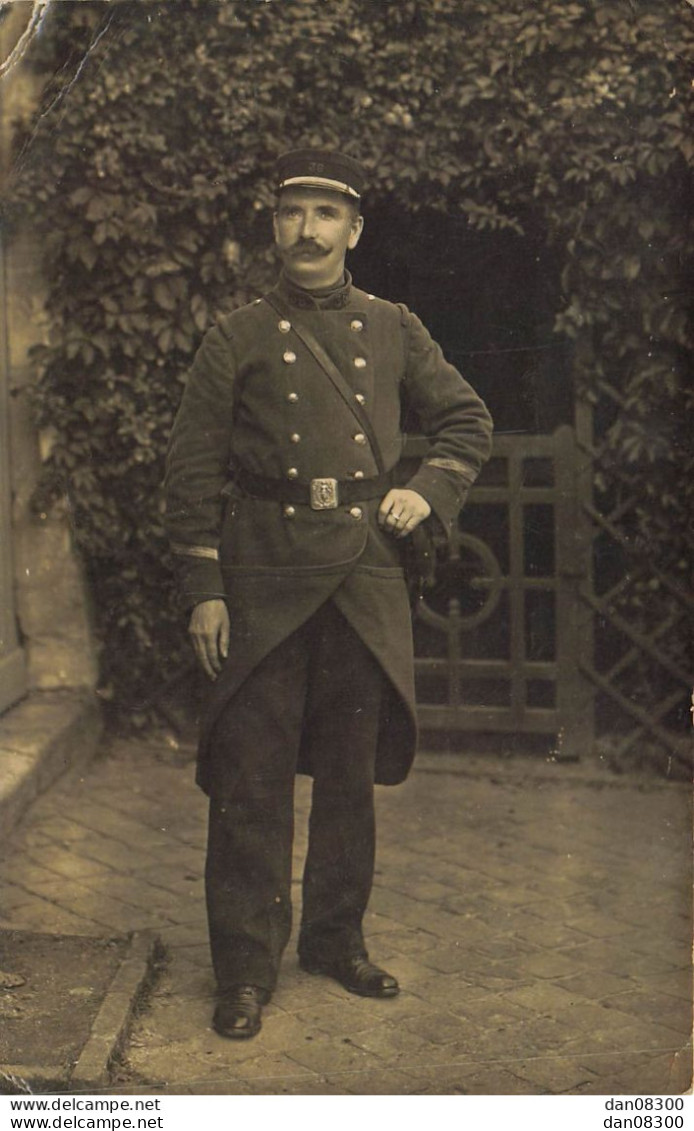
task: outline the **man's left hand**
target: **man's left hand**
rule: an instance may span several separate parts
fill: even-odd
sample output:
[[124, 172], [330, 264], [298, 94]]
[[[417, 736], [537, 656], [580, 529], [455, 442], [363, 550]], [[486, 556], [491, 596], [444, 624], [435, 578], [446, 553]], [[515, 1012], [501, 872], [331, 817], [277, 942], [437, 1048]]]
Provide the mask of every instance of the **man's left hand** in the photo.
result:
[[431, 508], [428, 502], [415, 491], [404, 488], [396, 488], [389, 491], [381, 502], [378, 513], [378, 521], [381, 528], [399, 538], [407, 537], [424, 520], [431, 514]]

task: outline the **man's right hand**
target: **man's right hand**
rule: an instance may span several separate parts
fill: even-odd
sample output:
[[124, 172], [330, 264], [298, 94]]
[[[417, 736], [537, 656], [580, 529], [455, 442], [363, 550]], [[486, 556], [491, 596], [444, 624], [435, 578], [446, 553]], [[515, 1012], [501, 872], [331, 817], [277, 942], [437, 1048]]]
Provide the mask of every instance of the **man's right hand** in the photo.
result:
[[230, 623], [226, 603], [221, 599], [216, 598], [199, 603], [194, 607], [189, 624], [189, 631], [197, 658], [210, 679], [216, 679], [228, 654], [229, 645]]

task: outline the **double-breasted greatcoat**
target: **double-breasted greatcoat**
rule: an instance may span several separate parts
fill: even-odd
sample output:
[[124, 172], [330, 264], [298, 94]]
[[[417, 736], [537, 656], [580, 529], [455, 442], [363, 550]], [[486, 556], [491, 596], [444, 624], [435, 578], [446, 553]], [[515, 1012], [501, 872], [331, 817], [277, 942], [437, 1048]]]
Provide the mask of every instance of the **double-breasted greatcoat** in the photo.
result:
[[381, 300], [354, 287], [347, 272], [344, 284], [321, 301], [281, 276], [275, 291], [290, 309], [284, 318], [263, 298], [221, 318], [205, 337], [193, 363], [170, 443], [166, 476], [167, 526], [188, 603], [222, 596], [228, 604], [231, 628], [229, 655], [211, 695], [199, 745], [198, 782], [208, 794], [216, 791], [208, 755], [215, 719], [261, 660], [331, 598], [377, 659], [388, 678], [376, 759], [376, 781], [392, 785], [405, 779], [415, 753], [416, 731], [410, 607], [401, 564], [401, 544], [377, 524], [378, 498], [321, 510], [276, 499], [254, 497], [234, 482], [238, 468], [277, 481], [308, 484], [318, 477], [358, 483], [378, 475], [377, 461], [360, 421], [294, 330], [296, 323], [309, 329], [334, 361], [372, 423], [387, 471], [396, 467], [402, 453], [402, 411], [413, 412], [432, 443], [425, 461], [404, 485], [422, 494], [443, 526], [449, 529], [490, 450], [491, 419], [480, 397], [444, 356], [419, 319], [404, 306]]

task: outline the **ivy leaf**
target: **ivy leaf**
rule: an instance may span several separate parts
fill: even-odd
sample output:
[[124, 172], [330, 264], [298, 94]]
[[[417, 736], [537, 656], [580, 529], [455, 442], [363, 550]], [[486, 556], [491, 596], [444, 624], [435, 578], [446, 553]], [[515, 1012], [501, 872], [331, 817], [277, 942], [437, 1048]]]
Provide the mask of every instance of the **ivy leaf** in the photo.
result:
[[173, 311], [176, 307], [176, 299], [167, 282], [157, 282], [153, 292], [156, 303], [163, 309], [169, 311]]

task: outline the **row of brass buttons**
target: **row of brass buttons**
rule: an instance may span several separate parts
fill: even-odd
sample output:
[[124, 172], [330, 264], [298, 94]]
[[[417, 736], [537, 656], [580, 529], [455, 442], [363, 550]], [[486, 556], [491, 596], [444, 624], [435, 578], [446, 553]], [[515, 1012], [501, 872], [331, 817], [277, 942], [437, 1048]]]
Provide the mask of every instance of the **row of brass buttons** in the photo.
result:
[[[286, 350], [283, 355], [283, 359], [286, 364], [294, 364], [298, 358], [293, 350]], [[350, 329], [354, 332], [361, 332], [364, 328], [364, 323], [358, 319], [354, 319], [350, 324]], [[283, 318], [277, 325], [281, 333], [288, 333], [291, 329], [291, 323]], [[355, 368], [365, 368], [367, 364], [365, 357], [357, 356], [353, 361]], [[299, 477], [298, 468], [290, 467], [286, 473], [288, 479], [295, 480]], [[352, 517], [359, 519], [364, 515], [361, 507], [352, 507], [349, 512]], [[362, 446], [366, 444], [366, 436], [360, 432], [353, 436], [354, 442]], [[285, 517], [290, 518], [294, 517], [296, 511], [293, 506], [289, 505], [284, 508]], [[299, 395], [295, 392], [290, 392], [287, 396], [288, 403], [296, 404], [299, 400]], [[291, 443], [298, 444], [301, 440], [300, 433], [292, 433], [289, 438]], [[367, 402], [364, 394], [358, 393], [354, 397], [361, 406]], [[354, 479], [364, 479], [364, 471], [358, 470], [353, 473]]]
[[[294, 518], [296, 514], [296, 509], [292, 504], [288, 504], [283, 507], [283, 514], [285, 518], [290, 519]], [[354, 506], [349, 509], [348, 514], [356, 520], [363, 518], [363, 509], [358, 506]]]
[[[354, 318], [350, 323], [350, 329], [354, 332], [361, 332], [364, 328], [364, 323], [359, 319]], [[288, 320], [282, 319], [278, 324], [278, 328], [281, 333], [288, 333], [292, 328], [291, 324]]]
[[[296, 404], [300, 400], [298, 393], [292, 391], [287, 394], [286, 400], [291, 404]], [[360, 393], [355, 393], [355, 400], [363, 407], [366, 403], [366, 397]]]
[[[283, 361], [287, 364], [294, 364], [297, 360], [297, 354], [292, 350], [285, 350], [283, 354]], [[353, 364], [356, 369], [364, 369], [368, 364], [367, 359], [360, 355], [353, 358]]]
[[[352, 437], [354, 442], [360, 446], [365, 446], [368, 441], [364, 433], [358, 432]], [[299, 470], [295, 467], [289, 467], [286, 472], [287, 479], [297, 479], [299, 475]], [[291, 443], [299, 444], [301, 437], [299, 433], [292, 433], [289, 438]], [[364, 477], [355, 472], [355, 478]]]

